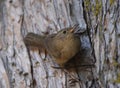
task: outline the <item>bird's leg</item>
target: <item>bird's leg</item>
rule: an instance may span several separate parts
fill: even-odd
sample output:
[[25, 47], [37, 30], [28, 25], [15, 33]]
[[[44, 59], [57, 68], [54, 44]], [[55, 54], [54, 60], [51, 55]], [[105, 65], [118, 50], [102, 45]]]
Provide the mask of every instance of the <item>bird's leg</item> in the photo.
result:
[[63, 70], [63, 72], [67, 73], [75, 82], [79, 82], [80, 80], [80, 79], [71, 74], [66, 70], [64, 66], [57, 67], [53, 66], [50, 66], [55, 69], [59, 69]]
[[83, 65], [71, 66], [66, 67], [58, 66], [59, 67], [55, 66], [51, 66], [52, 68], [59, 69], [68, 68], [72, 68], [85, 67], [90, 68], [91, 67], [95, 67], [95, 65], [93, 64], [89, 65]]
[[80, 80], [80, 79], [69, 73], [66, 69], [61, 69], [70, 76], [74, 81], [79, 82]]

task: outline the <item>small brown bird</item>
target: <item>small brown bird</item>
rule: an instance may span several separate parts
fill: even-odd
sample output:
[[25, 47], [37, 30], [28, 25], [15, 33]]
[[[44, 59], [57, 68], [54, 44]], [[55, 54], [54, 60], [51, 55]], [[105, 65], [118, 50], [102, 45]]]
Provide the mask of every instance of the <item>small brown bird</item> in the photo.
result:
[[74, 26], [69, 28], [67, 28], [63, 29], [58, 32], [58, 33], [45, 36], [38, 35], [33, 33], [28, 33], [26, 37], [24, 39], [25, 44], [27, 45], [41, 47], [45, 48], [49, 55], [50, 54], [52, 56], [54, 61], [61, 66], [64, 66], [67, 61], [68, 61], [79, 52], [81, 43], [79, 37], [74, 33], [75, 29], [79, 26], [77, 25]]

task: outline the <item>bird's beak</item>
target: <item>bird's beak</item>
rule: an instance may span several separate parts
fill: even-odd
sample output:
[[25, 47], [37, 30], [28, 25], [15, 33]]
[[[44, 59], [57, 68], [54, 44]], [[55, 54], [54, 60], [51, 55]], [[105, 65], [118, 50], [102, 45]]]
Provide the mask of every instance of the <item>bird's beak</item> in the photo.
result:
[[71, 34], [72, 33], [75, 32], [75, 28], [76, 30], [79, 26], [79, 24], [76, 24], [69, 30]]
[[69, 33], [73, 33], [74, 31], [74, 29], [72, 27], [69, 31], [71, 32]]

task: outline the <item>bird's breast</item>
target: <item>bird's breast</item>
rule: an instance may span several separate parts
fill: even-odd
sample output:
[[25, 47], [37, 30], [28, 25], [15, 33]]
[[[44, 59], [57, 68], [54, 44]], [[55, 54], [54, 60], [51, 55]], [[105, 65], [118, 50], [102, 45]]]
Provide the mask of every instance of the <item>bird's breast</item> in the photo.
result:
[[55, 61], [59, 64], [64, 64], [65, 63], [79, 52], [80, 48], [80, 40], [77, 38], [73, 38], [71, 39], [57, 42], [57, 46], [56, 44], [57, 49], [60, 53], [60, 57], [58, 59], [57, 57]]

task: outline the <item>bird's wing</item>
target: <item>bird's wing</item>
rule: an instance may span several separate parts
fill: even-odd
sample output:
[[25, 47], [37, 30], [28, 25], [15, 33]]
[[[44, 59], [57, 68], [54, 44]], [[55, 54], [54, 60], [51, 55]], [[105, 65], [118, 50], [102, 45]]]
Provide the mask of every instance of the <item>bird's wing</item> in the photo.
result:
[[54, 41], [54, 38], [55, 34], [53, 34], [48, 36], [47, 36], [45, 40], [45, 44], [47, 52], [52, 56], [57, 59], [58, 58], [62, 57], [61, 56], [60, 49], [59, 51]]

